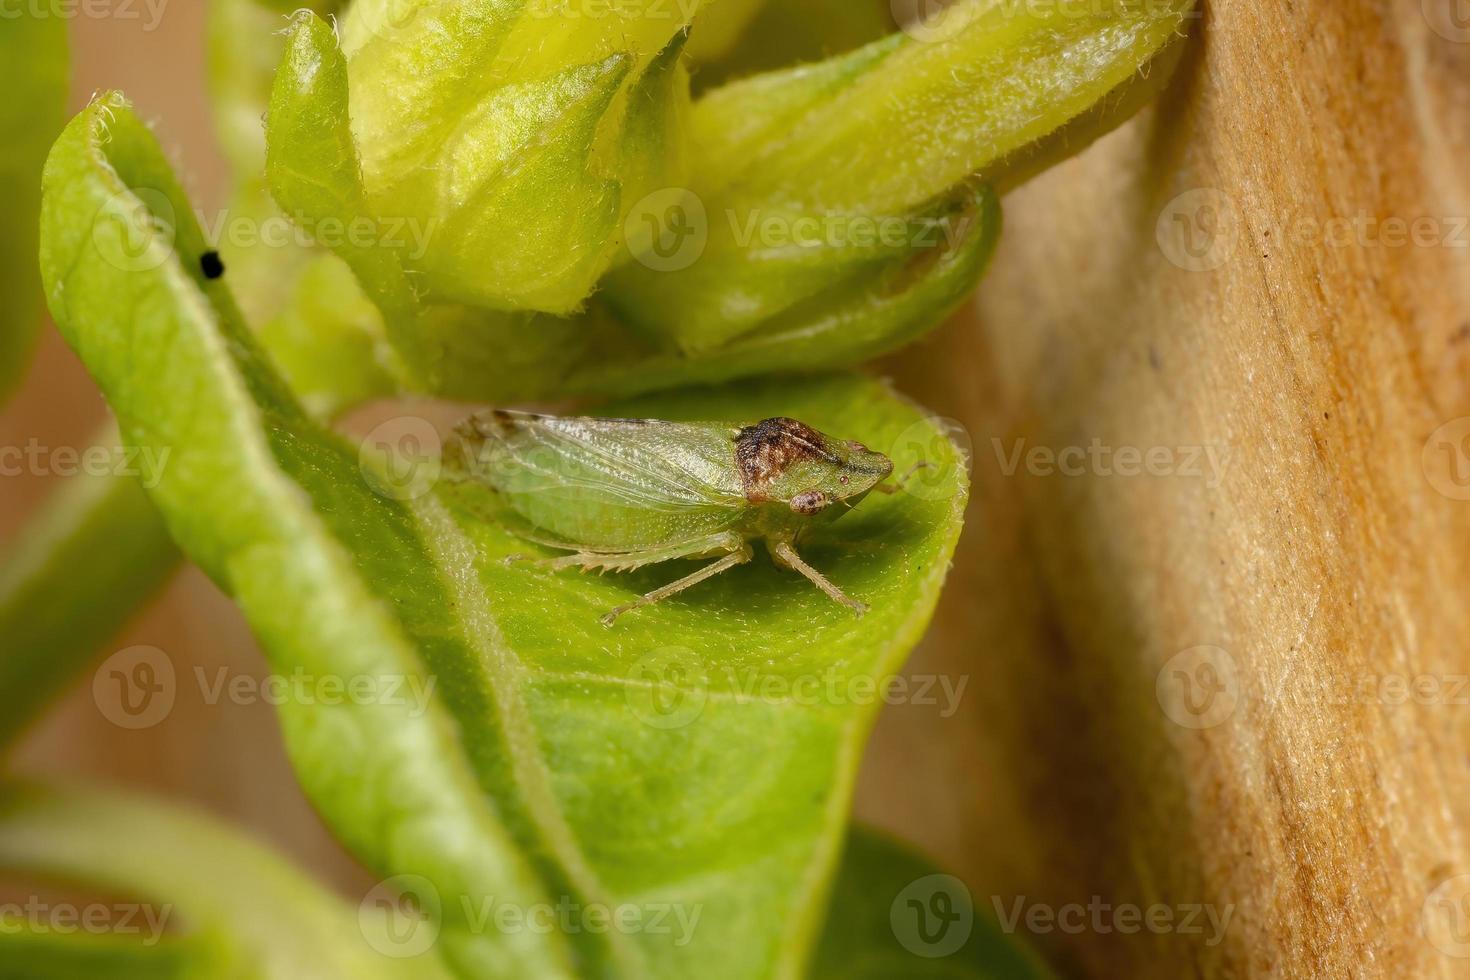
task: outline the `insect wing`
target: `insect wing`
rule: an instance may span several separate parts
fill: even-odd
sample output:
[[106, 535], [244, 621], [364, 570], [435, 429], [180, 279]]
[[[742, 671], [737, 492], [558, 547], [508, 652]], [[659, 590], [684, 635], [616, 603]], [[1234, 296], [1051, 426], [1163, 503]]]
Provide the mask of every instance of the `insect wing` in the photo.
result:
[[729, 425], [616, 419], [566, 418], [494, 411], [470, 420], [463, 431], [475, 453], [471, 473], [504, 495], [515, 510], [535, 526], [580, 544], [610, 546], [644, 546], [728, 525], [744, 506], [743, 490], [733, 464], [733, 435]]

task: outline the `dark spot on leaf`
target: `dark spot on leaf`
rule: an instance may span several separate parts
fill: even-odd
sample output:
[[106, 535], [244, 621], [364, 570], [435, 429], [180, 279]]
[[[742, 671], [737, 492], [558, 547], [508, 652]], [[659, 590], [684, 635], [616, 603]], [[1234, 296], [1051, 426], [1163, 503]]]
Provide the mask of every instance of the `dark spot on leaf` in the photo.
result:
[[211, 250], [202, 255], [200, 259], [200, 269], [206, 279], [213, 280], [221, 278], [226, 270], [221, 257], [217, 251]]

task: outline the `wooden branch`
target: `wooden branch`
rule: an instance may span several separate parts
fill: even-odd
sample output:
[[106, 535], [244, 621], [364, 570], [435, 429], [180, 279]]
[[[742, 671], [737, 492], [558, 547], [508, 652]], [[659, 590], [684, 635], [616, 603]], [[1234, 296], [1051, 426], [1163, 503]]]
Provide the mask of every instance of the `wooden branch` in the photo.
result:
[[[1144, 117], [1006, 199], [1006, 233], [976, 310], [894, 365], [903, 386], [964, 423], [974, 443], [975, 492], [969, 525], [938, 627], [910, 670], [970, 676], [961, 712], [949, 720], [915, 707], [884, 718], [860, 799], [862, 811], [919, 838], [963, 872], [982, 911], [1084, 906], [1086, 924], [1017, 925], [1062, 966], [1093, 977], [1446, 977], [1470, 975], [1470, 221], [1470, 23], [1453, 20], [1455, 0], [1228, 0], [1208, 3], [1167, 97]], [[1173, 925], [1159, 933], [1119, 914], [1127, 906], [1171, 908]], [[1201, 906], [1194, 933], [1182, 928], [1189, 906]]]

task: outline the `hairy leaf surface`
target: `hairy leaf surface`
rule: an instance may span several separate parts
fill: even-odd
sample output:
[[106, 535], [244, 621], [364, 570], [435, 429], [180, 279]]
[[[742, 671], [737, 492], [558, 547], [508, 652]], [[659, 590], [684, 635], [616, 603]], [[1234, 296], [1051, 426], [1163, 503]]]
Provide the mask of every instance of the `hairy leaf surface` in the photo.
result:
[[[596, 619], [608, 607], [668, 578], [669, 567], [603, 579], [506, 566], [500, 559], [527, 547], [493, 520], [497, 502], [479, 485], [444, 480], [407, 494], [354, 446], [319, 425], [296, 402], [242, 326], [225, 284], [198, 272], [203, 238], [152, 137], [118, 97], [106, 97], [77, 119], [58, 144], [48, 168], [42, 259], [54, 316], [108, 396], [129, 442], [172, 448], [173, 461], [152, 493], [182, 548], [238, 600], [277, 669], [435, 682], [423, 708], [385, 701], [332, 707], [287, 702], [280, 711], [288, 747], [306, 791], [347, 844], [381, 874], [422, 874], [442, 898], [445, 953], [461, 971], [478, 974], [756, 977], [799, 974], [821, 924], [825, 887], [839, 855], [856, 761], [879, 702], [873, 685], [897, 667], [931, 616], [961, 521], [967, 480], [957, 450], [924, 415], [872, 380], [842, 376], [673, 393], [606, 407], [609, 413], [675, 418], [749, 420], [784, 413], [892, 453], [901, 471], [923, 454], [936, 465], [913, 492], [874, 499], [802, 544], [808, 560], [874, 608], [860, 621], [797, 578], [761, 560], [608, 631]], [[689, 931], [499, 933], [477, 928], [474, 913], [489, 899], [526, 906], [566, 900], [582, 908], [680, 909], [698, 919]], [[82, 221], [115, 200], [168, 202], [174, 223], [156, 222], [133, 262], [117, 263], [114, 223]]]

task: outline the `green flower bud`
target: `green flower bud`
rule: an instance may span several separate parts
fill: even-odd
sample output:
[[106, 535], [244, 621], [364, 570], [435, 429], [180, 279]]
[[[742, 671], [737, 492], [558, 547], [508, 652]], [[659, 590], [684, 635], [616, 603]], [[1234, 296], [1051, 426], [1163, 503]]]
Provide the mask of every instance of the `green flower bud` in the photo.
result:
[[682, 14], [693, 6], [610, 4], [605, 16], [590, 16], [566, 0], [355, 0], [342, 20], [340, 49], [346, 65], [347, 115], [359, 168], [361, 209], [379, 225], [412, 223], [423, 245], [413, 253], [400, 249], [398, 259], [421, 300], [480, 308], [565, 314], [578, 310], [619, 251], [624, 212], [649, 184], [677, 178], [680, 153], [666, 133], [688, 104], [688, 74], [678, 61], [686, 35]]
[[1051, 157], [1054, 145], [1072, 153], [1134, 112], [1140, 93], [1160, 86], [1169, 73], [1150, 64], [1179, 37], [1193, 0], [1088, 0], [1030, 5], [984, 0], [961, 0], [942, 14], [836, 59], [732, 83], [701, 98], [692, 114], [690, 183], [630, 219], [647, 233], [629, 238], [634, 259], [608, 277], [607, 301], [630, 325], [662, 347], [690, 354], [714, 351], [833, 302], [875, 278], [921, 268], [965, 238], [975, 214], [967, 186], [979, 181], [1009, 183]]
[[[683, 30], [649, 53], [667, 34], [643, 23], [613, 39], [594, 25], [563, 18], [553, 33], [521, 4], [402, 2], [413, 16], [391, 19], [392, 5], [359, 0], [341, 46], [328, 24], [307, 14], [296, 18], [273, 89], [268, 130], [270, 187], [285, 211], [312, 227], [323, 218], [339, 228], [361, 214], [436, 221], [424, 247], [411, 253], [348, 240], [332, 244], [376, 306], [417, 391], [489, 400], [656, 388], [767, 372], [847, 366], [896, 348], [936, 325], [977, 283], [999, 232], [998, 193], [1120, 123], [1167, 80], [1192, 0], [1070, 0], [1034, 5], [962, 0], [941, 15], [826, 61], [744, 79], [689, 102]], [[399, 77], [401, 88], [367, 85], [366, 77]]]

